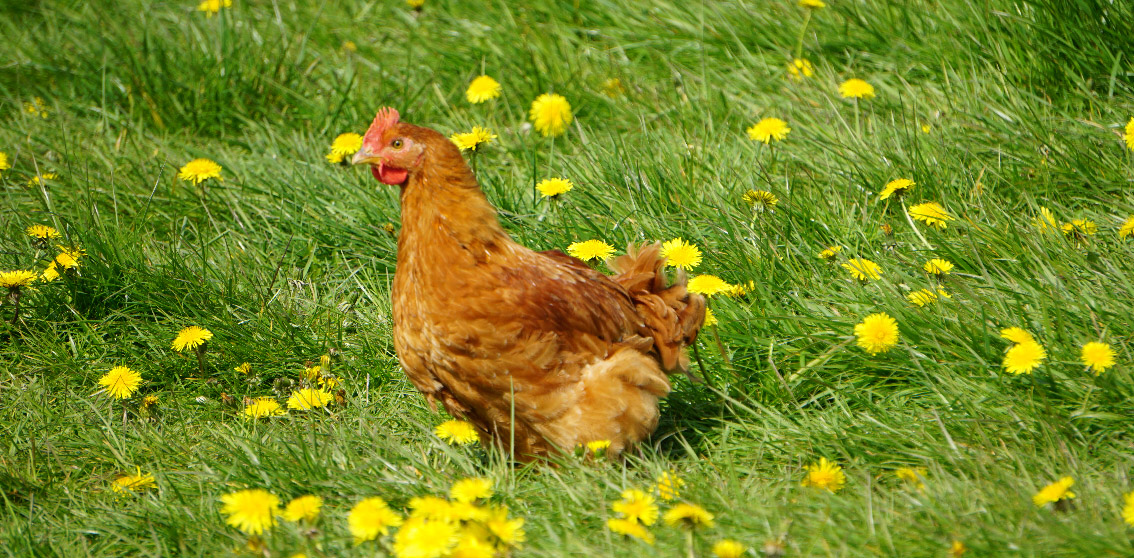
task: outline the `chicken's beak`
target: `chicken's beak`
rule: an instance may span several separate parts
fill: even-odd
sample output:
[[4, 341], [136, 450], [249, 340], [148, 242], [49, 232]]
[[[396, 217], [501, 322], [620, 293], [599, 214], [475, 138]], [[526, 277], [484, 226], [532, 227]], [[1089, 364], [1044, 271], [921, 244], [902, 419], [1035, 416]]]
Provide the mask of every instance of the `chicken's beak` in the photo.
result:
[[378, 164], [381, 162], [381, 158], [370, 152], [366, 148], [362, 148], [354, 155], [351, 161], [352, 165], [365, 164]]

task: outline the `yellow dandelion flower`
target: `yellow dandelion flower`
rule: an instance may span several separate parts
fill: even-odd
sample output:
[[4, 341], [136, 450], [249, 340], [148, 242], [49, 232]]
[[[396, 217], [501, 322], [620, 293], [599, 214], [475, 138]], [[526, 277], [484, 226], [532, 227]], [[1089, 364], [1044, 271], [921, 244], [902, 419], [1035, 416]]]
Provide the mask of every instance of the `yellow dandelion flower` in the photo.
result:
[[15, 290], [27, 285], [39, 277], [38, 273], [34, 271], [19, 270], [13, 271], [0, 272], [0, 288], [7, 288], [10, 290]]
[[965, 553], [967, 552], [967, 548], [962, 541], [958, 540], [953, 540], [950, 546], [949, 553], [949, 558], [962, 558]]
[[612, 444], [611, 440], [595, 440], [585, 444], [586, 448], [594, 455], [605, 454]]
[[827, 5], [821, 0], [799, 0], [799, 5], [802, 7], [814, 10], [821, 9]]
[[281, 415], [285, 414], [280, 405], [274, 398], [265, 396], [254, 399], [252, 402], [246, 405], [243, 411], [243, 416], [249, 420]]
[[473, 104], [478, 104], [501, 96], [501, 84], [496, 80], [486, 75], [481, 75], [474, 79], [470, 84], [466, 92], [467, 101]]
[[124, 475], [119, 477], [113, 482], [112, 487], [113, 492], [123, 494], [141, 492], [149, 489], [156, 488], [156, 482], [152, 474], [142, 474], [140, 468], [136, 468], [136, 475]]
[[712, 548], [713, 554], [718, 558], [741, 558], [748, 549], [745, 545], [737, 541], [729, 539], [724, 539], [715, 543]]
[[611, 257], [615, 253], [615, 248], [600, 240], [589, 240], [581, 242], [575, 242], [568, 246], [567, 250], [568, 254], [583, 261], [596, 260], [605, 260]]
[[844, 98], [854, 98], [869, 99], [875, 97], [875, 90], [873, 86], [862, 79], [854, 78], [845, 81], [838, 86], [838, 92]]
[[556, 94], [542, 94], [532, 104], [529, 116], [536, 130], [545, 136], [557, 136], [563, 134], [572, 120], [571, 106], [563, 96]]
[[677, 476], [674, 471], [668, 471], [661, 474], [656, 481], [656, 487], [659, 497], [665, 501], [671, 501], [680, 496], [680, 489], [685, 485], [685, 481]]
[[1119, 235], [1120, 239], [1128, 239], [1134, 236], [1134, 215], [1132, 215], [1122, 224], [1119, 230]]
[[906, 297], [912, 305], [919, 307], [923, 307], [938, 301], [938, 296], [936, 293], [927, 289], [922, 289], [908, 293]]
[[921, 127], [921, 131], [926, 134], [929, 134], [931, 131], [931, 125], [927, 124], [922, 124]]
[[773, 211], [779, 200], [777, 196], [770, 192], [759, 190], [748, 190], [742, 197], [743, 201], [749, 204], [755, 212]]
[[686, 528], [707, 527], [712, 527], [714, 516], [703, 508], [694, 504], [683, 502], [677, 504], [665, 513], [664, 518], [665, 523], [670, 526], [678, 526]]
[[1045, 207], [1040, 206], [1039, 215], [1033, 218], [1032, 223], [1039, 229], [1041, 233], [1045, 233], [1049, 231], [1054, 231], [1060, 228], [1052, 211]]
[[1094, 236], [1097, 232], [1097, 226], [1093, 221], [1081, 219], [1075, 219], [1070, 222], [1062, 224], [1061, 231], [1066, 235], [1079, 237]]
[[314, 522], [318, 517], [324, 500], [321, 497], [313, 495], [306, 495], [295, 498], [288, 503], [283, 512], [282, 516], [285, 520], [293, 522], [298, 522], [302, 520], [309, 522]]
[[612, 503], [611, 507], [613, 511], [626, 519], [646, 525], [651, 525], [657, 521], [659, 511], [654, 499], [650, 494], [638, 489], [631, 489], [621, 492], [621, 500]]
[[879, 198], [881, 200], [887, 200], [892, 196], [899, 197], [909, 192], [917, 183], [913, 181], [905, 178], [900, 178], [888, 182], [880, 193]]
[[935, 258], [926, 262], [923, 266], [923, 270], [928, 274], [939, 277], [943, 277], [951, 273], [955, 266], [949, 261], [939, 258]]
[[103, 391], [115, 399], [125, 399], [131, 397], [137, 390], [142, 380], [141, 374], [125, 366], [116, 366], [100, 378], [98, 382], [103, 387]]
[[603, 94], [611, 98], [617, 98], [626, 94], [626, 89], [619, 78], [613, 77], [604, 81], [602, 85], [602, 90]]
[[412, 9], [419, 10], [424, 6], [425, 0], [406, 0], [407, 6]]
[[182, 180], [191, 182], [196, 185], [206, 180], [212, 179], [223, 180], [220, 174], [223, 167], [211, 160], [203, 158], [199, 158], [191, 161], [180, 168], [178, 178]]
[[813, 65], [809, 60], [803, 59], [793, 59], [787, 66], [790, 78], [797, 81], [812, 77], [814, 72]]
[[740, 283], [731, 285], [727, 295], [730, 297], [735, 298], [742, 297], [748, 294], [750, 291], [755, 289], [755, 280], [750, 280], [746, 283]]
[[573, 184], [568, 180], [560, 178], [551, 178], [543, 180], [537, 184], [536, 188], [544, 198], [554, 198], [573, 189]]
[[618, 534], [635, 538], [643, 541], [650, 545], [654, 544], [655, 538], [653, 534], [644, 526], [636, 522], [625, 519], [616, 518], [607, 520], [607, 528], [612, 532]]
[[305, 388], [292, 393], [287, 402], [288, 409], [299, 410], [308, 410], [325, 406], [325, 405], [334, 398], [332, 394], [322, 389]]
[[1123, 520], [1129, 525], [1134, 526], [1134, 491], [1133, 491], [1124, 495], [1124, 506], [1122, 512]]
[[27, 113], [40, 116], [42, 118], [47, 118], [49, 114], [44, 100], [40, 97], [35, 97], [31, 102], [25, 102], [24, 107]]
[[[489, 511], [479, 507], [474, 503], [458, 502], [454, 501], [449, 503], [449, 507], [446, 518], [451, 521], [469, 522], [472, 521], [485, 521], [489, 516]], [[479, 530], [478, 536], [485, 535], [484, 530]]]
[[1081, 361], [1089, 370], [1093, 370], [1097, 374], [1099, 374], [1115, 364], [1115, 353], [1109, 344], [1100, 342], [1089, 342], [1082, 346], [1081, 355]]
[[34, 225], [27, 227], [26, 232], [29, 237], [44, 240], [52, 239], [61, 237], [61, 234], [53, 227], [42, 225]]
[[491, 133], [488, 129], [480, 126], [474, 126], [470, 132], [462, 133], [457, 133], [450, 137], [451, 141], [458, 146], [461, 151], [467, 150], [478, 151], [479, 146], [486, 145], [496, 139], [496, 135]]
[[1126, 145], [1129, 149], [1134, 150], [1134, 117], [1132, 117], [1125, 126], [1124, 132], [1124, 140]]
[[863, 258], [853, 258], [842, 264], [843, 268], [850, 272], [853, 277], [861, 281], [874, 280], [879, 280], [882, 273], [880, 266], [874, 262]]
[[81, 251], [78, 252], [65, 249], [58, 254], [53, 261], [53, 264], [56, 264], [66, 270], [73, 270], [79, 266], [79, 258], [82, 254]]
[[834, 260], [837, 256], [837, 254], [841, 252], [843, 248], [840, 246], [830, 246], [820, 252], [817, 256], [822, 259], [829, 260]]
[[180, 353], [187, 349], [191, 350], [203, 345], [214, 336], [208, 329], [197, 326], [189, 326], [180, 331], [172, 343], [172, 348]]
[[43, 181], [50, 180], [54, 180], [58, 178], [58, 174], [51, 172], [44, 172], [32, 177], [27, 182], [28, 186], [36, 186], [41, 185]]
[[356, 43], [350, 40], [344, 40], [341, 45], [341, 47], [344, 51], [351, 52], [357, 52], [358, 48]]
[[476, 477], [459, 480], [450, 488], [450, 495], [456, 502], [471, 503], [490, 498], [493, 494], [492, 488], [493, 484], [492, 480]]
[[251, 373], [252, 367], [250, 363], [245, 362], [234, 368], [234, 371], [243, 375], [247, 375]]
[[896, 321], [886, 313], [877, 313], [868, 316], [860, 323], [855, 326], [854, 331], [857, 338], [857, 344], [871, 355], [875, 355], [881, 352], [885, 352], [896, 346], [899, 338], [899, 331]]
[[828, 460], [824, 456], [818, 463], [807, 466], [807, 474], [801, 484], [806, 487], [811, 487], [827, 490], [831, 492], [837, 492], [843, 488], [846, 482], [846, 478], [841, 466]]
[[498, 543], [507, 547], [513, 547], [517, 546], [525, 541], [526, 535], [523, 526], [526, 521], [522, 518], [508, 518], [508, 507], [501, 506], [490, 509], [487, 517], [483, 522]]
[[928, 225], [941, 230], [947, 229], [947, 222], [956, 219], [947, 213], [943, 207], [934, 202], [928, 202], [911, 206], [908, 211], [909, 215], [915, 220], [924, 222]]
[[413, 511], [410, 515], [414, 517], [443, 520], [448, 521], [453, 519], [453, 503], [441, 497], [435, 496], [424, 496], [412, 498], [407, 506]]
[[397, 513], [390, 509], [387, 503], [381, 497], [370, 497], [359, 502], [351, 509], [348, 515], [348, 525], [356, 545], [388, 534], [390, 528], [402, 525], [403, 520]]
[[329, 152], [325, 157], [327, 161], [333, 164], [340, 164], [345, 162], [349, 162], [349, 158], [361, 149], [363, 141], [362, 135], [355, 133], [344, 133], [337, 136], [333, 141]]
[[59, 276], [55, 260], [47, 266], [41, 276], [41, 281], [46, 282], [50, 282], [56, 280]]
[[321, 365], [316, 365], [309, 367], [305, 367], [302, 374], [304, 378], [309, 382], [315, 382], [320, 377], [322, 368], [321, 369]]
[[1033, 496], [1033, 502], [1036, 506], [1040, 507], [1063, 500], [1072, 499], [1076, 497], [1070, 490], [1074, 483], [1073, 477], [1067, 476], [1044, 487]]
[[447, 521], [411, 517], [403, 524], [395, 535], [393, 547], [395, 556], [399, 558], [439, 558], [447, 555], [460, 539], [460, 527]]
[[1046, 353], [1042, 345], [1034, 341], [1024, 341], [1010, 348], [1005, 355], [1002, 365], [1008, 373], [1015, 374], [1030, 374], [1046, 357]]
[[709, 327], [714, 326], [719, 324], [719, 320], [712, 311], [711, 308], [706, 307], [705, 311], [705, 315], [703, 323], [703, 327]]
[[680, 269], [689, 270], [695, 268], [701, 263], [702, 257], [701, 251], [694, 245], [683, 240], [679, 237], [663, 243], [660, 255], [666, 259], [666, 265], [670, 267], [676, 267]]
[[687, 286], [687, 290], [692, 293], [700, 294], [711, 297], [718, 294], [731, 292], [732, 285], [713, 275], [703, 274], [688, 280]]
[[759, 141], [769, 145], [773, 141], [780, 141], [784, 139], [791, 130], [783, 119], [775, 118], [764, 118], [746, 130], [750, 139], [754, 141]]
[[460, 420], [449, 420], [437, 426], [434, 431], [435, 435], [451, 445], [468, 445], [476, 442], [480, 439], [476, 430], [472, 424], [468, 422]]
[[896, 470], [895, 474], [898, 478], [919, 490], [924, 490], [926, 487], [923, 481], [927, 473], [927, 469], [923, 467], [912, 468], [910, 467], [901, 467]]
[[221, 512], [227, 516], [225, 523], [251, 535], [258, 535], [271, 529], [276, 523], [275, 516], [279, 514], [280, 499], [276, 496], [263, 489], [248, 489], [224, 495], [220, 498], [224, 505]]
[[1035, 342], [1034, 337], [1029, 332], [1018, 327], [1011, 327], [1000, 330], [1000, 337], [1008, 340], [1013, 343]]
[[219, 12], [223, 8], [230, 8], [232, 5], [232, 0], [204, 0], [197, 6], [197, 11], [205, 12], [206, 17], [211, 17]]
[[473, 533], [466, 531], [461, 536], [457, 544], [453, 549], [450, 555], [451, 558], [495, 558], [497, 554], [495, 547], [489, 542], [485, 540]]
[[7, 170], [11, 168], [8, 158], [7, 154], [3, 152], [0, 152], [0, 174], [2, 174], [2, 171]]

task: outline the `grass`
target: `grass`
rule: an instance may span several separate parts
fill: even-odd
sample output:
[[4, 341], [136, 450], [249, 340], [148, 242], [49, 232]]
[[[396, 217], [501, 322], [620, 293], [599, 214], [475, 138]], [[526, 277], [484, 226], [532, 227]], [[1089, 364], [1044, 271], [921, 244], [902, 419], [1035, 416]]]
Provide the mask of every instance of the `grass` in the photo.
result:
[[[1120, 513], [1132, 472], [1134, 248], [1116, 233], [1134, 209], [1130, 186], [1134, 159], [1119, 137], [1134, 111], [1131, 34], [1114, 30], [1134, 7], [1095, 0], [834, 2], [811, 18], [802, 47], [816, 74], [798, 83], [785, 78], [805, 13], [795, 2], [428, 2], [419, 14], [399, 2], [243, 2], [208, 18], [191, 3], [44, 1], [0, 5], [0, 148], [13, 164], [1, 177], [0, 269], [42, 269], [55, 253], [24, 236], [27, 225], [49, 224], [86, 250], [80, 275], [37, 287], [21, 299], [21, 322], [10, 325], [11, 303], [0, 306], [0, 542], [0, 554], [16, 556], [226, 555], [247, 541], [219, 513], [221, 494], [248, 487], [266, 488], [284, 499], [318, 493], [328, 504], [312, 538], [284, 523], [266, 540], [272, 555], [364, 556], [379, 547], [352, 545], [344, 516], [363, 497], [379, 495], [400, 509], [414, 496], [444, 493], [454, 480], [476, 474], [495, 481], [498, 501], [526, 520], [527, 541], [517, 556], [685, 554], [685, 539], [675, 528], [659, 527], [654, 549], [606, 531], [611, 500], [671, 469], [686, 481], [682, 497], [715, 513], [718, 525], [697, 535], [697, 555], [727, 536], [759, 550], [769, 538], [783, 540], [788, 556], [947, 556], [954, 539], [974, 556], [1129, 556], [1134, 540]], [[389, 288], [396, 262], [397, 197], [362, 170], [328, 165], [322, 156], [337, 133], [362, 132], [378, 106], [397, 106], [405, 120], [450, 133], [488, 125], [500, 138], [478, 157], [478, 178], [515, 238], [539, 250], [597, 237], [612, 244], [684, 237], [706, 253], [698, 272], [754, 285], [746, 297], [711, 300], [721, 325], [701, 336], [700, 353], [715, 389], [678, 378], [651, 443], [619, 463], [513, 467], [489, 450], [448, 447], [431, 434], [440, 421], [400, 372], [391, 341]], [[326, 413], [247, 422], [239, 417], [240, 398], [287, 394], [305, 366], [328, 353], [345, 384], [345, 406]], [[123, 419], [123, 406], [95, 393], [98, 378], [114, 365], [130, 365], [146, 378], [139, 395], [159, 395], [159, 415]], [[942, 231], [908, 223], [900, 203], [877, 201], [882, 185], [901, 176], [918, 182], [906, 204], [936, 200], [958, 218]], [[577, 122], [554, 143], [523, 128], [530, 101], [547, 90], [567, 97]], [[1047, 349], [1048, 359], [1031, 375], [1004, 374], [1002, 327], [1030, 330]], [[897, 348], [873, 357], [853, 345], [853, 326], [874, 312], [888, 312], [900, 326]], [[953, 298], [921, 309], [907, 303], [907, 292], [935, 286], [920, 266], [934, 256], [957, 264], [944, 286]], [[882, 265], [882, 280], [861, 284], [816, 254], [831, 244]], [[805, 467], [823, 456], [840, 463], [849, 477], [836, 495], [799, 486]], [[213, 331], [203, 376], [194, 357], [169, 349], [176, 332], [189, 324]], [[1075, 505], [1063, 512], [1033, 506], [1031, 495], [1062, 476], [1074, 476]], [[1090, 219], [1099, 233], [1078, 241], [1032, 225], [1043, 206], [1060, 220]], [[179, 166], [199, 156], [222, 164], [224, 180], [196, 188], [175, 178]], [[1112, 344], [1119, 364], [1096, 377], [1079, 363], [1079, 347], [1097, 339]], [[749, 140], [743, 130], [767, 115], [785, 119], [793, 131], [771, 148]], [[134, 498], [116, 498], [109, 485], [136, 468], [155, 474], [158, 489]], [[468, 105], [463, 88], [482, 71], [502, 81], [504, 97], [486, 105]], [[577, 186], [555, 205], [538, 200], [533, 185], [550, 175], [570, 178]], [[835, 93], [838, 83], [853, 76], [872, 83], [878, 95], [855, 106]], [[740, 197], [751, 188], [778, 195], [775, 211], [754, 215]], [[924, 491], [893, 475], [900, 466], [926, 467]], [[619, 78], [628, 92], [613, 99], [602, 92], [608, 78]], [[24, 110], [36, 96], [43, 99], [47, 117]], [[29, 188], [28, 179], [49, 171], [59, 176]], [[243, 361], [254, 365], [250, 377], [232, 371]]]

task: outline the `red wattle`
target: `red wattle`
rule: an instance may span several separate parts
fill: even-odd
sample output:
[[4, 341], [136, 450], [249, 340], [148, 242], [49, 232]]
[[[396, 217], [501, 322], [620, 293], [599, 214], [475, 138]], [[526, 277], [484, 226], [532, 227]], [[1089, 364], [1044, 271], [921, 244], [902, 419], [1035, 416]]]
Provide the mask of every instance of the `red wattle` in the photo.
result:
[[372, 167], [372, 173], [382, 182], [389, 185], [400, 185], [405, 182], [408, 177], [408, 170], [388, 166], [381, 164], [377, 167]]

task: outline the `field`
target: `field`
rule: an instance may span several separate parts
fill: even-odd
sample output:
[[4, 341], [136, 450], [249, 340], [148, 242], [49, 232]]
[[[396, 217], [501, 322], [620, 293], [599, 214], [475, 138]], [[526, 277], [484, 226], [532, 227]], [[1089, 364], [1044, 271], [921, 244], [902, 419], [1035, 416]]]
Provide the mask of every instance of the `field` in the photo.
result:
[[[1134, 557], [1134, 237], [1134, 65], [1134, 4], [1099, 0], [946, 0], [801, 2], [578, 0], [459, 2], [246, 0], [194, 2], [40, 0], [0, 4], [0, 197], [0, 271], [33, 271], [37, 279], [0, 293], [0, 556], [71, 556], [712, 556], [722, 538], [740, 542], [750, 557]], [[711, 275], [744, 288], [708, 299], [716, 323], [701, 332], [691, 381], [678, 375], [650, 443], [613, 461], [579, 452], [542, 464], [515, 465], [494, 448], [446, 443], [434, 429], [451, 417], [433, 412], [404, 376], [392, 347], [390, 305], [399, 223], [398, 188], [377, 183], [367, 170], [328, 162], [332, 141], [342, 133], [362, 133], [382, 106], [395, 106], [404, 120], [454, 135], [482, 125], [498, 137], [475, 151], [476, 176], [512, 236], [538, 251], [599, 239], [622, 252], [629, 242], [685, 240], [703, 254], [690, 276]], [[455, 552], [447, 535], [411, 550], [391, 532], [356, 544], [347, 516], [363, 498], [381, 497], [399, 517], [467, 477], [489, 479], [494, 493], [482, 506], [510, 514], [481, 554]], [[712, 525], [684, 528], [640, 518], [651, 542], [613, 532], [607, 520], [638, 517], [612, 507], [631, 488], [653, 494], [662, 516], [684, 501], [713, 514]], [[315, 520], [265, 519], [268, 529], [238, 528], [221, 497], [262, 488], [286, 504], [303, 495], [323, 498]], [[332, 398], [326, 406], [249, 419], [245, 403], [266, 396], [284, 406], [316, 364]], [[574, 117], [562, 134], [547, 137], [529, 123], [531, 103], [545, 92], [564, 96]], [[141, 373], [141, 383], [121, 400], [98, 381], [119, 365]], [[200, 182], [179, 178], [181, 168], [198, 157], [218, 163], [220, 175]], [[500, 96], [471, 104], [465, 91], [480, 74], [499, 80]], [[211, 331], [204, 349], [174, 350], [174, 339], [189, 325]], [[572, 190], [549, 199], [536, 186], [554, 176], [572, 181]], [[676, 500], [656, 484], [662, 474], [681, 480]], [[853, 277], [857, 257], [877, 264], [880, 273]], [[934, 257], [954, 264], [947, 275], [924, 270]], [[38, 240], [27, 231], [40, 224], [61, 235]], [[823, 458], [846, 475], [811, 470]]]

